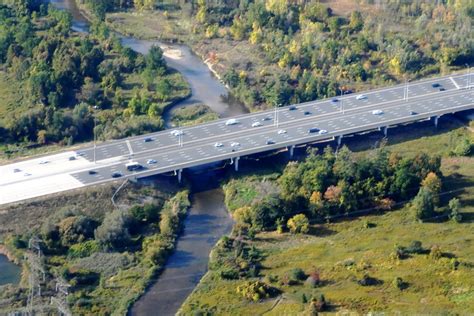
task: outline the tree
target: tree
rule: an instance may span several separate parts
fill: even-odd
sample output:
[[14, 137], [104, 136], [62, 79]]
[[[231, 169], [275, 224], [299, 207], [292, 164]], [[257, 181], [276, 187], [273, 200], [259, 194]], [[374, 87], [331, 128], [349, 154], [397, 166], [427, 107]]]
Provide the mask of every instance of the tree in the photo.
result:
[[159, 46], [155, 45], [153, 45], [150, 49], [148, 53], [145, 58], [146, 66], [149, 69], [158, 71], [158, 74], [163, 74], [165, 70], [166, 64], [166, 63], [163, 57], [163, 52]]
[[353, 11], [351, 14], [350, 18], [349, 27], [355, 32], [357, 32], [361, 30], [364, 24], [361, 13], [358, 11]]
[[437, 175], [433, 172], [429, 172], [421, 184], [422, 184], [422, 188], [423, 187], [431, 191], [431, 192], [433, 196], [433, 201], [435, 205], [439, 205], [439, 194], [441, 190], [441, 181]]
[[431, 191], [425, 187], [421, 187], [418, 193], [414, 199], [413, 198], [411, 209], [416, 219], [423, 221], [434, 216], [435, 212], [434, 206], [433, 195]]
[[130, 235], [128, 227], [130, 221], [127, 215], [123, 214], [121, 210], [117, 209], [109, 213], [107, 213], [102, 223], [95, 231], [95, 237], [101, 244], [107, 248], [121, 248], [127, 245], [130, 240]]
[[299, 214], [294, 216], [288, 220], [287, 225], [291, 233], [296, 234], [302, 233], [303, 234], [307, 233], [309, 230], [309, 222], [307, 218], [304, 214]]
[[458, 223], [462, 221], [462, 216], [459, 212], [460, 204], [459, 199], [455, 198], [453, 198], [449, 201], [448, 206], [448, 208], [450, 212], [449, 216], [451, 220]]

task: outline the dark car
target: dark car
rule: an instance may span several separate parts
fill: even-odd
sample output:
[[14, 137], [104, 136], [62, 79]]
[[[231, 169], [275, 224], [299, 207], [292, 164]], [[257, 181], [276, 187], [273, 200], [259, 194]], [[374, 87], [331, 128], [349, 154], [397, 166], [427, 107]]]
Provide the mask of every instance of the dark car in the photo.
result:
[[288, 108], [289, 111], [293, 111], [297, 109], [296, 106], [293, 105]]
[[337, 103], [340, 101], [336, 98], [333, 98], [331, 101], [331, 103]]
[[310, 128], [308, 131], [308, 133], [318, 133], [320, 130], [321, 129], [315, 128]]
[[304, 111], [304, 115], [309, 115], [312, 113], [309, 111]]
[[438, 91], [445, 91], [446, 89], [442, 87], [438, 89], [440, 90]]
[[418, 113], [414, 111], [410, 111], [410, 115], [417, 115]]
[[117, 178], [122, 177], [122, 173], [118, 172], [113, 172], [111, 175], [112, 178]]
[[89, 170], [88, 173], [89, 175], [93, 175], [97, 174], [97, 171], [93, 170]]
[[275, 144], [275, 141], [270, 139], [269, 139], [267, 140], [266, 141], [266, 145], [270, 145]]
[[154, 140], [150, 137], [146, 137], [145, 139], [144, 137], [144, 142], [150, 142]]
[[69, 161], [73, 161], [77, 159], [76, 158], [75, 156], [71, 156], [69, 158], [68, 157]]
[[272, 119], [273, 118], [267, 116], [263, 118], [262, 117], [262, 121], [268, 121]]
[[439, 83], [433, 83], [432, 86], [433, 88], [437, 88], [441, 86]]

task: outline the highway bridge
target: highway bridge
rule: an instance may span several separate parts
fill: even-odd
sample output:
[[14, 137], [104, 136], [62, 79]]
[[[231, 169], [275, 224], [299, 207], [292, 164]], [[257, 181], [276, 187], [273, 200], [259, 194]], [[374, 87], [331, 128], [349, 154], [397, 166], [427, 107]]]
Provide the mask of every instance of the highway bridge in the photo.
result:
[[[273, 150], [287, 148], [291, 156], [295, 146], [322, 141], [336, 141], [340, 144], [344, 136], [377, 130], [387, 134], [389, 127], [431, 119], [436, 126], [442, 115], [474, 109], [474, 76], [470, 73], [428, 79], [360, 93], [320, 100], [237, 116], [230, 119], [222, 119], [203, 124], [101, 143], [75, 152], [71, 151], [25, 161], [0, 167], [0, 205], [44, 195], [127, 178], [135, 179], [174, 171], [180, 181], [183, 169], [221, 161], [231, 160], [238, 171], [240, 157]], [[126, 167], [131, 162], [139, 164], [141, 168]]]

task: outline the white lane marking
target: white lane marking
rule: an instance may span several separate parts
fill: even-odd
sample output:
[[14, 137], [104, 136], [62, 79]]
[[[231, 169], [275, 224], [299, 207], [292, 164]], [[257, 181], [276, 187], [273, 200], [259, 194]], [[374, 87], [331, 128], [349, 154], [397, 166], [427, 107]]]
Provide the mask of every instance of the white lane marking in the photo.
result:
[[460, 87], [453, 78], [454, 77], [449, 77], [449, 78], [458, 90], [460, 89]]
[[130, 140], [126, 140], [126, 142], [129, 152], [130, 155], [133, 155], [133, 150], [130, 143]]

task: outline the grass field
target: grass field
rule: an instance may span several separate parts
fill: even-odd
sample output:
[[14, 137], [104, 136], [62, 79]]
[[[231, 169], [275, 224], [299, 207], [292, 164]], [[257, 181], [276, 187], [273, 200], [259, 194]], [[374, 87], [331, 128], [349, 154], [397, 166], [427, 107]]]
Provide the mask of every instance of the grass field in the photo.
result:
[[[474, 241], [469, 234], [474, 228], [474, 157], [448, 157], [449, 152], [458, 139], [474, 135], [457, 120], [445, 120], [438, 131], [427, 125], [416, 129], [411, 125], [392, 132], [389, 141], [388, 148], [403, 155], [412, 155], [419, 152], [437, 153], [443, 156], [442, 167], [444, 178], [444, 193], [441, 199], [443, 208], [453, 196], [461, 199], [463, 222], [457, 223], [450, 221], [423, 223], [415, 221], [407, 206], [395, 211], [343, 220], [335, 223], [313, 225], [308, 235], [279, 234], [275, 232], [258, 233], [256, 240], [248, 242], [264, 252], [263, 268], [258, 278], [281, 290], [282, 294], [275, 298], [254, 302], [248, 301], [235, 292], [237, 287], [248, 280], [222, 280], [217, 272], [209, 271], [193, 293], [182, 306], [182, 314], [189, 314], [193, 311], [207, 311], [217, 315], [303, 315], [308, 306], [302, 299], [304, 294], [307, 300], [322, 293], [329, 304], [328, 313], [358, 313], [379, 312], [409, 314], [469, 314], [474, 312], [474, 261], [472, 255], [474, 251]], [[281, 281], [294, 268], [301, 268], [307, 274], [315, 270], [320, 273], [321, 285], [313, 288], [301, 282], [295, 285], [282, 285]], [[241, 193], [228, 199], [231, 206], [253, 198], [256, 192], [245, 183], [255, 183], [255, 179], [246, 176], [230, 182]], [[421, 241], [426, 253], [412, 254], [406, 259], [393, 259], [392, 253], [397, 245], [408, 247], [415, 240]], [[367, 137], [364, 142], [356, 139], [346, 141], [350, 148], [364, 154], [368, 146]], [[377, 286], [361, 286], [357, 282], [366, 274], [380, 281]], [[438, 260], [427, 254], [433, 245], [439, 246], [443, 255]], [[406, 288], [401, 291], [392, 284], [397, 276], [402, 279]], [[368, 135], [374, 142], [380, 140], [373, 135]]]

